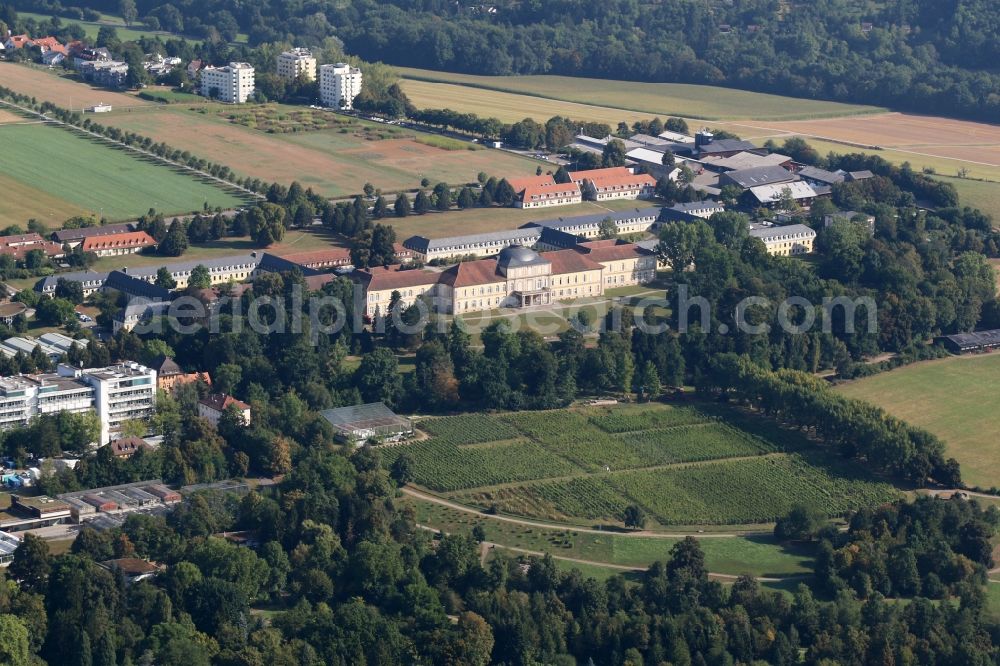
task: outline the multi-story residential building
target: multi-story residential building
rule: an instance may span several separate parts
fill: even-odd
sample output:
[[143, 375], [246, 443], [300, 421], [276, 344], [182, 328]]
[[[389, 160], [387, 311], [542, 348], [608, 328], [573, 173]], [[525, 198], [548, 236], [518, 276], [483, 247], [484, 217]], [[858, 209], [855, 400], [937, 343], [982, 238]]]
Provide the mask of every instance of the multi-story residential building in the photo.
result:
[[201, 85], [200, 90], [202, 95], [227, 103], [245, 103], [255, 90], [255, 78], [254, 69], [249, 63], [241, 62], [231, 62], [228, 66], [218, 67], [209, 66], [201, 70]]
[[138, 253], [147, 247], [156, 247], [156, 241], [146, 231], [133, 231], [131, 232], [90, 236], [82, 239], [82, 248], [84, 252], [91, 252], [100, 257]]
[[329, 107], [339, 109], [352, 109], [354, 100], [361, 91], [363, 83], [363, 75], [360, 69], [345, 63], [326, 64], [319, 67], [320, 94], [323, 105]]
[[303, 48], [295, 48], [277, 55], [277, 73], [280, 77], [291, 80], [295, 79], [301, 76], [311, 81], [317, 78], [316, 60], [309, 49]]
[[539, 253], [523, 246], [513, 245], [507, 247], [494, 258], [461, 262], [442, 272], [418, 269], [403, 270], [398, 266], [373, 268], [355, 271], [351, 277], [361, 286], [366, 306], [366, 315], [373, 318], [387, 313], [395, 293], [404, 308], [423, 298], [432, 311], [453, 314], [500, 308], [513, 308], [547, 305], [559, 300], [603, 295], [606, 287], [646, 283], [655, 277], [656, 255], [634, 244], [612, 240], [581, 243], [573, 248]]
[[780, 256], [791, 256], [805, 254], [812, 252], [815, 239], [817, 234], [812, 228], [801, 224], [794, 224], [785, 226], [751, 227], [750, 236], [758, 238], [763, 241], [769, 254]]
[[125, 363], [104, 368], [79, 371], [79, 379], [93, 387], [95, 407], [101, 422], [101, 443], [106, 443], [119, 432], [123, 422], [134, 420], [147, 420], [153, 413], [155, 407], [157, 386], [156, 371], [136, 363]]
[[101, 423], [100, 443], [107, 443], [119, 430], [123, 421], [135, 419], [145, 420], [151, 416], [155, 405], [156, 372], [133, 362], [108, 367], [81, 370], [60, 364], [57, 374], [23, 375], [0, 378], [0, 430], [26, 426], [35, 416], [59, 412], [76, 413], [95, 410]]
[[126, 62], [120, 61], [96, 59], [82, 62], [77, 68], [84, 79], [99, 86], [110, 88], [123, 88], [125, 84], [129, 66]]
[[542, 175], [508, 179], [508, 183], [512, 186], [516, 196], [515, 207], [522, 208], [533, 208], [576, 204], [582, 202], [582, 193], [580, 187], [577, 183], [556, 183], [552, 174]]
[[597, 201], [628, 198], [633, 199], [650, 197], [655, 193], [656, 179], [646, 174], [635, 174], [626, 167], [611, 167], [570, 173], [569, 175], [573, 182], [578, 185], [588, 199]]

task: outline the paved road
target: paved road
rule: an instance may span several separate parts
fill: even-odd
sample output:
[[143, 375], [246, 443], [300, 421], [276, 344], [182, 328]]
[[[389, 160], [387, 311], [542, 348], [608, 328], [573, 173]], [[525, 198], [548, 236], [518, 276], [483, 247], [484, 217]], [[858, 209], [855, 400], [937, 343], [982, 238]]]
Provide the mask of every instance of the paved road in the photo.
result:
[[403, 493], [422, 500], [431, 502], [460, 511], [476, 515], [484, 518], [526, 526], [553, 529], [571, 530], [575, 532], [592, 534], [611, 535], [626, 537], [663, 538], [676, 539], [691, 536], [699, 538], [735, 538], [753, 535], [771, 535], [772, 531], [720, 532], [673, 532], [629, 531], [599, 530], [579, 527], [574, 525], [541, 522], [501, 515], [484, 513], [482, 510], [459, 504], [407, 486], [401, 489]]

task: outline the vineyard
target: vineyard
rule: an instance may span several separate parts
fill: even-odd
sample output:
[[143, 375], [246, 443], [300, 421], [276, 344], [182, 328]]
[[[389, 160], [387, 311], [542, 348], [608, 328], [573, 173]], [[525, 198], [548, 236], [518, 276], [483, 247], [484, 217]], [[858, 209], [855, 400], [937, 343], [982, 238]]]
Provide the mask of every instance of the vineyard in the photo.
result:
[[417, 424], [430, 438], [405, 446], [384, 450], [387, 465], [403, 454], [410, 456], [415, 483], [461, 502], [520, 516], [562, 521], [598, 521], [618, 524], [627, 505], [641, 506], [650, 518], [660, 525], [741, 524], [771, 522], [797, 504], [809, 505], [830, 516], [894, 499], [899, 494], [892, 485], [869, 478], [862, 469], [821, 456], [799, 435], [717, 405], [672, 407], [661, 405], [634, 405], [485, 415], [468, 415], [428, 419]]

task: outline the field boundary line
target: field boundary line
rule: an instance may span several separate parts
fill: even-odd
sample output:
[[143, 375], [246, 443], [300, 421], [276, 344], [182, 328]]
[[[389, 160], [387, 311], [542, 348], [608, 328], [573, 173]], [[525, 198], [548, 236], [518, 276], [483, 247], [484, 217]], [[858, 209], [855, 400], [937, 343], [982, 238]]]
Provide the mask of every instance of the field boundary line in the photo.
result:
[[628, 538], [653, 538], [676, 539], [691, 536], [698, 538], [736, 538], [755, 535], [771, 535], [773, 531], [757, 530], [734, 532], [668, 532], [638, 531], [633, 532], [608, 530], [600, 530], [562, 523], [549, 523], [542, 521], [519, 518], [505, 515], [484, 513], [481, 509], [472, 507], [408, 486], [400, 488], [402, 493], [417, 499], [430, 502], [484, 518], [526, 526], [548, 529], [567, 530], [581, 533], [620, 536]]

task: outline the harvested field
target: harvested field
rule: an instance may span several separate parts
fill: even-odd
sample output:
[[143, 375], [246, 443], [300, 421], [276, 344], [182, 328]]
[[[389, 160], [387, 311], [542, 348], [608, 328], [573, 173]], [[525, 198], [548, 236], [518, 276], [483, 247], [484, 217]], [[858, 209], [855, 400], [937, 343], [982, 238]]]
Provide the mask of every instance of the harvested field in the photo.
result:
[[[548, 75], [514, 76], [481, 76], [405, 68], [395, 68], [405, 79], [404, 88], [411, 97], [427, 98], [427, 103], [417, 102], [417, 106], [439, 108], [446, 106], [458, 110], [454, 104], [458, 101], [465, 103], [474, 92], [459, 93], [451, 87], [479, 88], [482, 92], [505, 93], [514, 98], [521, 97], [520, 101], [495, 95], [480, 95], [479, 100], [486, 104], [477, 112], [481, 115], [497, 115], [504, 113], [522, 114], [512, 120], [521, 120], [532, 107], [541, 112], [543, 107], [532, 105], [545, 100], [562, 101], [557, 106], [563, 109], [534, 119], [543, 122], [553, 115], [562, 115], [581, 120], [602, 120], [613, 124], [626, 119], [626, 114], [635, 113], [647, 119], [653, 116], [683, 116], [691, 118], [715, 119], [744, 117], [778, 119], [835, 116], [877, 112], [882, 109], [875, 107], [797, 98], [710, 86], [672, 83], [649, 83]], [[595, 118], [585, 117], [588, 113], [602, 114]]]
[[[501, 175], [525, 175], [533, 173], [539, 163], [504, 152], [488, 150], [446, 150], [419, 143], [410, 137], [380, 140], [365, 138], [365, 132], [333, 130], [279, 134], [270, 134], [233, 123], [210, 112], [200, 113], [172, 106], [139, 113], [113, 113], [104, 122], [147, 136], [213, 161], [227, 165], [241, 175], [285, 183], [297, 180], [304, 186], [330, 197], [346, 196], [360, 192], [367, 181], [386, 191], [417, 188], [423, 176], [434, 182], [441, 180], [454, 184], [474, 181], [480, 171]], [[405, 137], [397, 128], [382, 128], [372, 125], [375, 129], [368, 134], [393, 132]]]
[[0, 124], [5, 124], [21, 122], [31, 122], [26, 118], [11, 111], [0, 108]]
[[61, 107], [78, 109], [100, 103], [110, 104], [115, 107], [146, 106], [153, 104], [133, 95], [95, 87], [60, 76], [46, 68], [17, 64], [0, 62], [0, 85], [44, 101], [49, 101]]
[[29, 218], [34, 217], [50, 228], [59, 228], [66, 219], [81, 213], [80, 207], [52, 193], [47, 192], [32, 185], [18, 180], [0, 171], [0, 226], [19, 225], [23, 227]]

